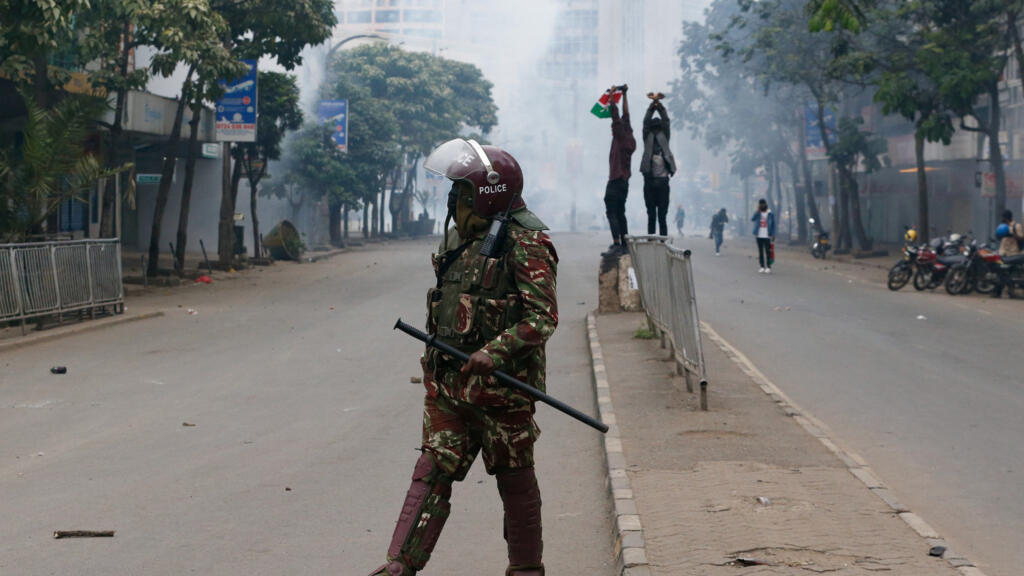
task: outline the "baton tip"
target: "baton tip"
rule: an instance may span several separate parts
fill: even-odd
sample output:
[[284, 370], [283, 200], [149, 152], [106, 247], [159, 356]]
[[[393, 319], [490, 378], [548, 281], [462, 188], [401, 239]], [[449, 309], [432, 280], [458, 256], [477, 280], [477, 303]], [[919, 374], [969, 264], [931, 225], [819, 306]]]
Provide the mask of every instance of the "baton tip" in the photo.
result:
[[396, 322], [393, 327], [393, 330], [396, 329], [400, 328], [399, 327], [402, 323], [402, 319], [400, 318], [399, 317], [396, 321]]

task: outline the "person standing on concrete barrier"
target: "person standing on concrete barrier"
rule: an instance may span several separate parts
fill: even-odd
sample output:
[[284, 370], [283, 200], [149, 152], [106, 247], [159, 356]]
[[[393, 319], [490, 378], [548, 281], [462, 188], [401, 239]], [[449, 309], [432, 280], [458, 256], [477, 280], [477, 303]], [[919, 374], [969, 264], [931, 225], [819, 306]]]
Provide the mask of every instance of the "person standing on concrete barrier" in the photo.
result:
[[[674, 158], [669, 147], [670, 127], [669, 117], [660, 100], [665, 96], [661, 93], [649, 93], [648, 97], [653, 99], [644, 118], [642, 131], [644, 147], [640, 170], [644, 178], [644, 197], [648, 218], [647, 234], [652, 235], [656, 234], [656, 222], [661, 236], [667, 236], [667, 214], [670, 194], [669, 179], [674, 175], [676, 167]], [[657, 111], [659, 118], [653, 117]]]
[[[609, 253], [625, 253], [627, 249], [626, 238], [628, 231], [625, 209], [631, 172], [631, 157], [636, 148], [636, 143], [631, 128], [627, 93], [628, 85], [611, 86], [609, 104], [612, 120], [611, 128], [612, 140], [609, 157], [610, 167], [609, 177], [604, 198], [607, 216], [614, 243], [609, 247]], [[613, 96], [618, 90], [622, 95], [623, 112], [620, 117], [617, 105]]]
[[753, 233], [757, 240], [760, 268], [758, 273], [767, 274], [772, 274], [771, 267], [773, 263], [772, 245], [774, 241], [776, 229], [775, 217], [772, 211], [768, 207], [767, 199], [761, 198], [758, 204], [758, 211], [752, 216], [751, 221], [754, 222]]
[[720, 248], [723, 242], [723, 237], [725, 224], [729, 222], [726, 209], [722, 208], [719, 212], [714, 215], [711, 222], [711, 228], [710, 235], [715, 244], [715, 254], [716, 256], [720, 255]]

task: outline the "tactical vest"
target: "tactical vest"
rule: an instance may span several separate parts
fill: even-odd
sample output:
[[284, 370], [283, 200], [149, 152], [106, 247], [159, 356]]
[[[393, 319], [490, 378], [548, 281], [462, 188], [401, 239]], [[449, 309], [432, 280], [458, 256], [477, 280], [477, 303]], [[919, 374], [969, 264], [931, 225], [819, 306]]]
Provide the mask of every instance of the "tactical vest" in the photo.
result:
[[[443, 341], [467, 353], [475, 352], [506, 330], [520, 321], [523, 313], [521, 298], [514, 279], [516, 264], [510, 250], [518, 235], [530, 230], [543, 230], [547, 227], [532, 213], [524, 209], [514, 213], [509, 224], [504, 253], [501, 258], [487, 258], [479, 253], [483, 239], [477, 239], [453, 249], [448, 241], [443, 241], [440, 254], [432, 256], [435, 272], [446, 268], [438, 278], [438, 285], [428, 291], [427, 330]], [[426, 362], [435, 372], [443, 368], [440, 353], [427, 353]], [[453, 259], [451, 263], [446, 264], [446, 259]]]

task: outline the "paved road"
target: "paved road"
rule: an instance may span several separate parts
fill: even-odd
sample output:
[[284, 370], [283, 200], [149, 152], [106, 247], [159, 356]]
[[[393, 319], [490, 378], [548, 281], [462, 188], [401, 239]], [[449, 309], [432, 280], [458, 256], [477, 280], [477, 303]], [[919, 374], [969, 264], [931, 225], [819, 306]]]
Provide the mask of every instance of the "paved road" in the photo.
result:
[[[428, 258], [432, 242], [404, 243], [374, 246], [317, 264], [277, 266], [209, 286], [188, 287], [128, 304], [139, 307], [170, 306], [167, 316], [38, 345], [0, 355], [0, 573], [24, 575], [75, 574], [220, 575], [365, 574], [381, 562], [417, 455], [423, 389], [408, 382], [418, 371], [419, 344], [389, 329], [398, 315], [419, 324], [431, 275]], [[599, 434], [543, 407], [537, 416], [544, 433], [539, 446], [539, 475], [545, 501], [546, 559], [552, 574], [610, 575], [613, 571]], [[583, 326], [585, 312], [595, 306], [597, 247], [581, 237], [556, 238], [564, 258], [559, 279], [562, 324], [549, 347], [551, 392], [589, 412], [594, 411]], [[454, 495], [452, 515], [427, 574], [499, 574], [505, 565], [500, 506], [494, 484], [478, 464]], [[56, 529], [118, 530], [110, 540], [53, 540], [49, 535]], [[66, 377], [48, 374], [53, 364], [68, 365]]]
[[824, 266], [803, 255], [780, 251], [774, 276], [758, 275], [754, 240], [728, 241], [721, 257], [714, 258], [707, 239], [689, 238], [679, 243], [693, 249], [702, 318], [751, 358], [768, 377], [801, 405], [826, 422], [843, 441], [862, 454], [902, 499], [992, 576], [1017, 576], [1024, 565], [1024, 399], [1024, 301], [952, 298], [944, 294], [916, 294], [911, 287], [895, 294], [883, 287], [884, 272], [851, 265]]

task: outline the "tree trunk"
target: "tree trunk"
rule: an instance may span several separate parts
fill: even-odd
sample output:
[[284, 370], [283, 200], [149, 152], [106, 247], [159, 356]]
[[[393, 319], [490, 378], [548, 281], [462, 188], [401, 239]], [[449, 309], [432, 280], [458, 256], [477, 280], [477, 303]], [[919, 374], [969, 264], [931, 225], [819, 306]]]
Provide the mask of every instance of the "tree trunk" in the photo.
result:
[[260, 170], [257, 174], [253, 174], [252, 165], [253, 157], [246, 157], [246, 171], [250, 189], [250, 200], [252, 227], [253, 243], [253, 250], [254, 258], [261, 259], [263, 256], [260, 235], [258, 213], [257, 199], [258, 185], [266, 171], [267, 165], [267, 161], [263, 159], [263, 164]]
[[330, 241], [333, 246], [339, 247], [344, 245], [341, 228], [341, 203], [329, 195], [327, 200], [329, 219], [329, 229]]
[[767, 187], [764, 197], [768, 204], [771, 211], [776, 212], [774, 205], [773, 190], [774, 183], [773, 170], [773, 166], [770, 162], [767, 166], [767, 175], [766, 173]]
[[237, 182], [236, 173], [240, 174], [240, 164], [236, 162], [233, 170], [231, 166], [231, 142], [223, 142], [221, 151], [223, 164], [222, 171], [221, 200], [218, 225], [218, 260], [222, 267], [229, 268], [234, 258], [234, 216], [237, 194]]
[[[806, 144], [807, 140], [806, 130], [805, 113], [801, 108], [799, 116], [799, 126], [800, 142], [798, 146], [799, 152], [799, 161], [804, 181], [803, 190], [803, 197], [806, 203], [806, 207], [810, 218], [814, 218], [814, 223], [812, 227], [812, 231], [820, 231], [823, 229], [820, 215], [817, 208], [815, 189], [807, 156]], [[801, 223], [805, 220], [802, 218]]]
[[365, 201], [362, 210], [362, 234], [365, 239], [369, 237], [368, 224], [369, 205]]
[[1011, 40], [1014, 53], [1018, 68], [1019, 78], [1024, 79], [1024, 47], [1022, 44], [1020, 33], [1018, 26], [1018, 10], [1011, 9], [1007, 11], [1007, 21], [1008, 29]]
[[[383, 212], [378, 219], [378, 197], [375, 192], [372, 203], [372, 211], [371, 218], [372, 222], [371, 226], [372, 228], [370, 232], [372, 236], [378, 236], [378, 225], [383, 223]], [[379, 193], [383, 196], [383, 190]]]
[[925, 167], [925, 139], [923, 133], [915, 131], [915, 152], [917, 172], [918, 196], [918, 240], [923, 243], [928, 243], [930, 239], [930, 232], [927, 177]]
[[[116, 207], [119, 200], [117, 182], [122, 178], [119, 174], [107, 180], [101, 200], [100, 238], [112, 238], [120, 235], [116, 222]], [[114, 117], [109, 136], [108, 168], [114, 168], [120, 165], [120, 153], [123, 119], [127, 91], [122, 89], [117, 92], [114, 111]], [[128, 19], [123, 23], [122, 32], [122, 43], [120, 49], [120, 57], [117, 69], [119, 75], [123, 81], [128, 75], [128, 69], [133, 48], [129, 43], [132, 27], [132, 23]]]
[[796, 213], [798, 240], [801, 244], [807, 241], [806, 211], [804, 206], [805, 198], [805, 191], [799, 184], [796, 162], [791, 160], [787, 163], [787, 167], [790, 172], [793, 190], [793, 202]]
[[848, 200], [850, 208], [850, 215], [852, 218], [852, 227], [858, 243], [862, 251], [870, 251], [873, 247], [873, 241], [866, 233], [863, 223], [859, 192], [859, 186], [854, 173], [851, 171], [846, 174], [849, 179], [848, 188]]
[[[160, 239], [164, 214], [169, 195], [176, 164], [177, 147], [180, 141], [183, 116], [188, 96], [188, 89], [183, 87], [182, 96], [179, 100], [175, 115], [171, 134], [168, 139], [161, 174], [161, 179], [155, 202], [148, 252], [147, 275], [152, 276], [156, 274], [159, 268]], [[183, 86], [187, 87], [195, 70], [195, 64], [189, 69]]]
[[392, 183], [388, 208], [391, 218], [391, 229], [392, 233], [397, 233], [400, 229], [400, 221], [401, 209], [404, 202], [402, 202], [402, 195], [397, 193], [399, 178], [402, 173], [402, 167], [398, 166], [393, 170]]
[[[999, 139], [999, 134], [1001, 123], [1001, 106], [999, 100], [999, 93], [998, 82], [994, 81], [989, 86], [990, 112], [990, 118], [988, 123], [990, 156], [990, 160], [996, 180], [995, 203], [996, 222], [1006, 207], [1006, 198], [1007, 186], [1004, 162]], [[996, 223], [992, 222], [993, 228]]]
[[825, 104], [820, 98], [816, 98], [818, 125], [823, 144], [829, 157], [830, 164], [840, 171], [839, 197], [835, 202], [833, 213], [833, 230], [837, 235], [837, 252], [841, 250], [848, 250], [850, 246], [848, 226], [848, 220], [845, 214], [846, 199], [845, 186], [841, 177], [842, 168], [831, 160], [832, 145], [829, 139], [825, 123]]
[[199, 148], [198, 132], [202, 109], [202, 102], [198, 89], [191, 108], [192, 116], [189, 123], [190, 133], [180, 207], [175, 249], [176, 253], [174, 267], [176, 272], [180, 275], [184, 273], [187, 242], [187, 235], [191, 196], [194, 180], [196, 163], [199, 153]]
[[49, 110], [52, 97], [51, 85], [48, 74], [48, 70], [47, 53], [42, 53], [33, 58], [33, 78], [32, 82], [33, 92], [33, 100], [40, 109], [45, 110]]
[[343, 206], [343, 236], [344, 240], [349, 240], [349, 216], [350, 208], [347, 202]]

